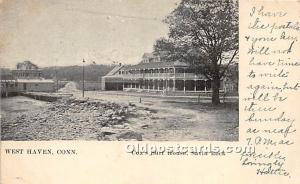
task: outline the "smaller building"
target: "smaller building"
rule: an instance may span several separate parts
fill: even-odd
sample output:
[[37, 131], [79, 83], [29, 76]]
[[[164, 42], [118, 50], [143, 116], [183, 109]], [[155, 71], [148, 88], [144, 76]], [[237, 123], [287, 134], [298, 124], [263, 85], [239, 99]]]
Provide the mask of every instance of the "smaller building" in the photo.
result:
[[46, 79], [42, 77], [42, 70], [38, 68], [38, 66], [29, 61], [26, 61], [19, 63], [16, 65], [16, 69], [12, 70], [9, 74], [3, 75], [1, 72], [1, 96], [8, 96], [9, 94], [21, 92], [54, 92], [55, 90], [55, 85], [56, 87], [54, 80], [50, 79]]
[[12, 70], [12, 75], [16, 78], [17, 84], [17, 90], [20, 92], [54, 92], [55, 90], [55, 84], [54, 80], [50, 79], [45, 79], [42, 77], [42, 73], [41, 69], [38, 68], [38, 66], [29, 61], [23, 61], [25, 62], [18, 63], [15, 70]]

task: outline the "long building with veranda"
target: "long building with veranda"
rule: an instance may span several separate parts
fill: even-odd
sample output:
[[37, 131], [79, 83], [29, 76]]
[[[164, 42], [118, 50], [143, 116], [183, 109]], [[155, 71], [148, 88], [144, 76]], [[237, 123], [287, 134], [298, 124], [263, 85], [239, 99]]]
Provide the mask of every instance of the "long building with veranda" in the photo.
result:
[[[106, 75], [101, 79], [101, 86], [102, 90], [121, 90], [125, 91], [148, 92], [153, 92], [157, 93], [160, 92], [164, 94], [187, 94], [211, 93], [212, 81], [208, 79], [204, 75], [200, 74], [196, 74], [195, 69], [191, 68], [188, 64], [180, 61], [168, 62], [161, 61], [160, 56], [152, 54], [144, 54], [140, 63], [135, 65], [125, 65], [119, 64], [114, 68]], [[221, 79], [220, 88], [220, 92], [226, 92], [226, 90], [233, 90], [233, 87], [226, 84], [224, 79]]]

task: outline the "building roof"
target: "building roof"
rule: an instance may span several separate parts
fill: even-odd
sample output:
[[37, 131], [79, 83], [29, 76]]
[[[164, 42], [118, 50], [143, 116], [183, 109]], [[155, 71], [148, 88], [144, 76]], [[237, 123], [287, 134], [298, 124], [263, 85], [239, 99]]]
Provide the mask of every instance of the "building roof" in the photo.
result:
[[24, 72], [22, 71], [35, 72], [40, 72], [43, 70], [41, 69], [13, 69], [10, 71], [15, 72], [20, 72], [18, 71], [22, 72], [20, 71]]
[[17, 79], [17, 82], [20, 83], [54, 83], [54, 81], [50, 79]]
[[116, 74], [122, 67], [123, 69], [123, 65], [119, 65], [115, 66], [107, 75], [106, 73], [106, 76], [110, 76]]
[[124, 70], [139, 69], [152, 69], [163, 68], [180, 67], [188, 67], [189, 65], [183, 62], [177, 61], [173, 62], [154, 62], [144, 63], [140, 63], [136, 65], [125, 66], [124, 69]]
[[34, 70], [38, 69], [38, 66], [34, 64], [30, 61], [22, 61], [24, 62], [17, 63], [16, 68], [17, 70], [21, 69], [25, 70], [23, 69], [28, 70]]
[[152, 53], [144, 53], [142, 57], [143, 58], [149, 58], [154, 57], [154, 54]]

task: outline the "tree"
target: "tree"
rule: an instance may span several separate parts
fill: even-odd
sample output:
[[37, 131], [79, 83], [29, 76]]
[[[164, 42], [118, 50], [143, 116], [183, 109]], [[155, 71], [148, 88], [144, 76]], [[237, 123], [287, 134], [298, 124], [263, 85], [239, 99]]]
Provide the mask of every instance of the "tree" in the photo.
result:
[[167, 52], [166, 60], [178, 60], [190, 63], [193, 67], [197, 69], [197, 72], [205, 75], [207, 79], [212, 80], [212, 104], [220, 104], [219, 93], [220, 81], [225, 74], [229, 66], [235, 61], [234, 59], [238, 53], [238, 1], [230, 0], [182, 0], [176, 9], [164, 20], [169, 26], [169, 33], [168, 38], [162, 38], [156, 41], [154, 48], [155, 52]]

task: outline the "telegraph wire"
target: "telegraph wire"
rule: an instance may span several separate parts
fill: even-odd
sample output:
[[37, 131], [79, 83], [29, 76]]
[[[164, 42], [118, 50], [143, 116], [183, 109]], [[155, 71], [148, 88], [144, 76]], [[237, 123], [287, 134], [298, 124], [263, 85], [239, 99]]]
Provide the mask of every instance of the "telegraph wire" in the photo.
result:
[[153, 21], [157, 21], [162, 22], [160, 21], [164, 20], [156, 17], [150, 17], [134, 16], [118, 14], [114, 14], [106, 12], [93, 11], [89, 10], [76, 9], [72, 8], [68, 8], [64, 10], [67, 10], [65, 11], [79, 12], [92, 14], [96, 15], [105, 16], [115, 17], [119, 18], [132, 19], [144, 20]]

